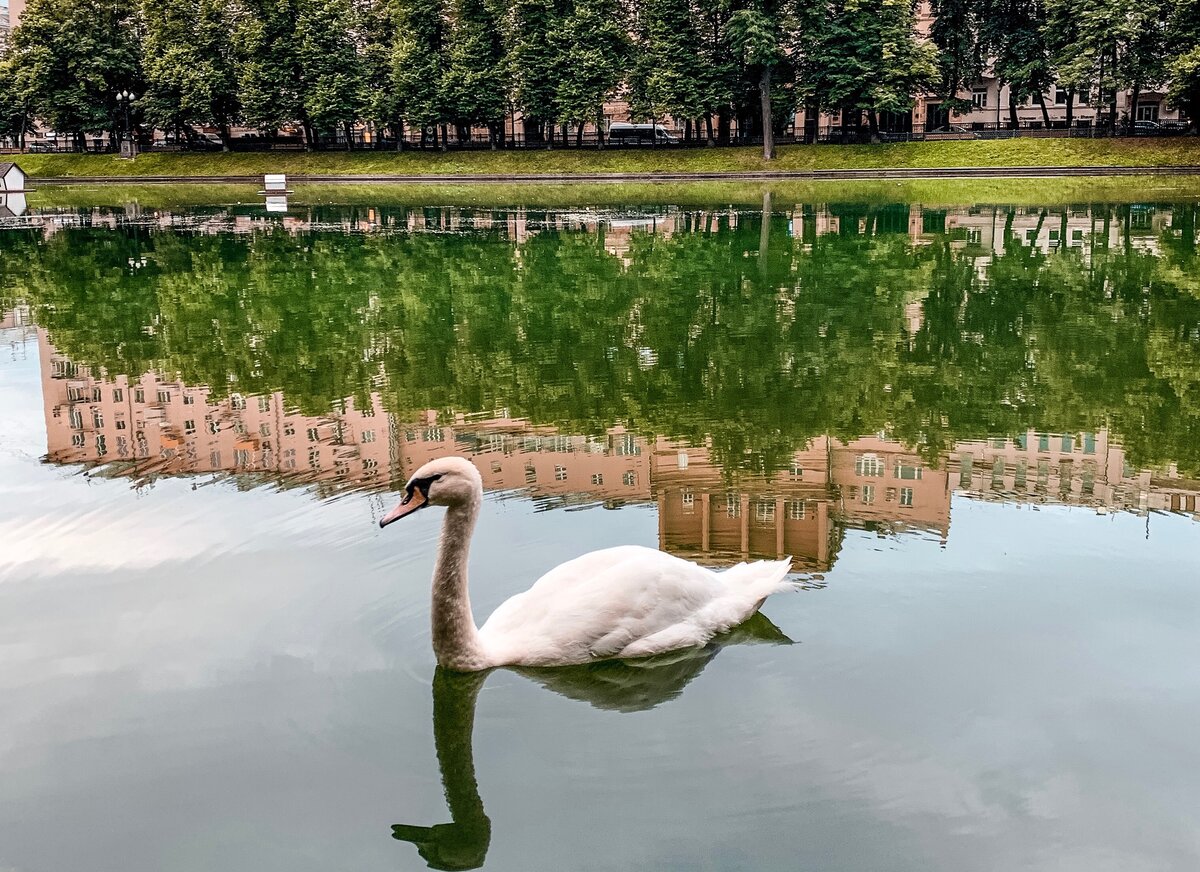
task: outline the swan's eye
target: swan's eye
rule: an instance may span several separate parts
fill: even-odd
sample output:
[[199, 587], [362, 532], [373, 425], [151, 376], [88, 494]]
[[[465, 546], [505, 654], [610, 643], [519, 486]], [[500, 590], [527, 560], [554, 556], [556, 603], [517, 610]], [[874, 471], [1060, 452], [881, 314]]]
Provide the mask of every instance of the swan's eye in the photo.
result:
[[407, 498], [411, 499], [414, 489], [419, 489], [424, 497], [428, 498], [428, 492], [429, 488], [433, 482], [441, 478], [443, 474], [438, 474], [424, 478], [411, 480], [406, 490]]

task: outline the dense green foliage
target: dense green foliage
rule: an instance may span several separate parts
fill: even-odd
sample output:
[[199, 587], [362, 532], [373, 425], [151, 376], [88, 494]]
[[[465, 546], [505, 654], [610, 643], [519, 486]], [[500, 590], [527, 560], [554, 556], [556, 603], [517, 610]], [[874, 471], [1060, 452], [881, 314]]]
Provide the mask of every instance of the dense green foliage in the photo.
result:
[[635, 120], [673, 118], [689, 136], [727, 142], [733, 118], [743, 132], [763, 136], [768, 157], [773, 135], [789, 123], [797, 106], [840, 112], [857, 138], [877, 132], [880, 113], [907, 113], [919, 91], [934, 91], [947, 109], [967, 107], [966, 89], [990, 70], [1012, 89], [1011, 121], [1018, 102], [1033, 98], [1049, 123], [1044, 94], [1056, 83], [1068, 92], [1068, 115], [1077, 101], [1106, 101], [1102, 123], [1116, 126], [1116, 89], [1138, 93], [1171, 85], [1170, 100], [1198, 117], [1197, 0], [1150, 0], [1132, 7], [1124, 0], [934, 0], [929, 37], [918, 33], [916, 4], [907, 0], [819, 0], [714, 0], [513, 0], [143, 0], [133, 5], [106, 0], [31, 0], [0, 73], [0, 136], [18, 138], [33, 115], [70, 136], [119, 129], [124, 109], [113, 99], [119, 90], [135, 92], [134, 122], [174, 132], [207, 125], [226, 133], [235, 121], [272, 135], [294, 125], [309, 146], [349, 137], [351, 124], [398, 134], [407, 127], [422, 130], [422, 144], [486, 127], [493, 145], [501, 146], [504, 119], [521, 114], [527, 137], [535, 141], [602, 122], [606, 101], [625, 97]]
[[[927, 211], [919, 217], [929, 232], [920, 244], [910, 238], [910, 207], [846, 205], [769, 216], [724, 211], [674, 213], [672, 234], [564, 229], [554, 214], [524, 213], [528, 226], [550, 225], [519, 244], [507, 237], [508, 213], [395, 208], [372, 211], [386, 225], [457, 228], [460, 232], [198, 234], [182, 231], [64, 229], [51, 237], [13, 232], [0, 239], [0, 294], [26, 299], [58, 348], [77, 361], [132, 375], [152, 369], [221, 391], [284, 391], [291, 402], [317, 415], [342, 398], [383, 390], [388, 407], [407, 419], [428, 408], [467, 413], [506, 408], [514, 415], [594, 432], [620, 422], [642, 432], [710, 439], [727, 463], [776, 468], [794, 449], [821, 432], [845, 438], [883, 429], [935, 456], [957, 440], [1040, 429], [1055, 432], [1111, 427], [1141, 465], [1176, 460], [1185, 470], [1200, 471], [1200, 259], [1196, 204], [1162, 208], [1093, 207], [1084, 237], [1050, 249], [1024, 244], [1027, 232], [1064, 241], [1081, 210], [988, 210], [1005, 248], [997, 254], [944, 227], [945, 212]], [[367, 209], [314, 208], [311, 217], [322, 224], [359, 220]]]

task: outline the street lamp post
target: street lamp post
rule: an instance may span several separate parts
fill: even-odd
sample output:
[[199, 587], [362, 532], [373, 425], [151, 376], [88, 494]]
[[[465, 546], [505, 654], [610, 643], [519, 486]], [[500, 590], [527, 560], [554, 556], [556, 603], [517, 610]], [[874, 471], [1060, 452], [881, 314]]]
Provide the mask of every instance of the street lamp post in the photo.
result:
[[132, 131], [130, 115], [131, 104], [136, 99], [136, 95], [128, 90], [118, 91], [115, 98], [119, 106], [123, 108], [125, 121], [124, 130], [125, 134], [122, 139], [120, 147], [121, 157], [132, 158], [137, 154], [136, 140]]

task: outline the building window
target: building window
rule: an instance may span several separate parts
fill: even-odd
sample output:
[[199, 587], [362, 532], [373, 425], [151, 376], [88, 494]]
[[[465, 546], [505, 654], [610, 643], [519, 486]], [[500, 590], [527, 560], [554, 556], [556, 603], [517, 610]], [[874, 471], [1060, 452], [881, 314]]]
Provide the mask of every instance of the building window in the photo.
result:
[[76, 434], [72, 434], [72, 446], [76, 448], [80, 448], [84, 447], [85, 441], [85, 435], [81, 432]]
[[314, 469], [319, 469], [320, 465], [320, 450], [315, 448], [309, 450], [308, 460], [310, 468]]
[[1066, 105], [1068, 98], [1068, 90], [1060, 87], [1056, 87], [1054, 99], [1055, 105]]
[[210, 452], [210, 469], [220, 469], [222, 465], [221, 462], [221, 452], [218, 450], [214, 450]]
[[195, 402], [195, 396], [191, 394], [185, 393], [182, 400], [184, 405], [193, 405]]
[[923, 469], [920, 465], [906, 464], [901, 461], [897, 461], [894, 468], [894, 477], [898, 479], [907, 480], [921, 480], [923, 475]]
[[1096, 450], [1096, 438], [1095, 433], [1085, 433], [1083, 436], [1083, 453], [1088, 454], [1094, 454]]
[[788, 519], [794, 521], [801, 521], [805, 519], [805, 500], [793, 500], [788, 502]]
[[97, 434], [95, 438], [96, 451], [98, 456], [105, 456], [107, 453], [106, 438], [104, 434]]
[[115, 421], [115, 426], [117, 430], [125, 430], [127, 427], [127, 422], [121, 418], [117, 418]]
[[681, 504], [682, 508], [685, 513], [690, 513], [694, 511], [694, 493], [690, 490], [684, 490], [681, 494]]
[[525, 480], [526, 484], [534, 484], [537, 480], [537, 473], [535, 468], [531, 465], [526, 465], [524, 472], [525, 474]]
[[169, 403], [171, 398], [170, 390], [157, 390], [157, 401], [160, 403]]
[[239, 394], [232, 394], [230, 398], [230, 403], [231, 409], [238, 411], [244, 410], [246, 407], [245, 399]]
[[307, 428], [307, 435], [308, 441], [313, 442], [319, 441], [319, 429], [316, 427]]
[[1025, 489], [1027, 481], [1027, 461], [1021, 460], [1016, 463], [1015, 471], [1014, 486], [1017, 489]]
[[727, 517], [732, 518], [739, 518], [741, 514], [740, 498], [735, 493], [728, 493], [726, 496], [726, 505]]
[[624, 456], [636, 456], [641, 454], [640, 446], [636, 442], [633, 434], [621, 434], [617, 439], [617, 454]]
[[774, 523], [776, 514], [776, 505], [774, 501], [768, 500], [759, 500], [756, 504], [756, 521], [761, 524], [770, 524]]
[[626, 471], [623, 475], [623, 485], [631, 487], [636, 486], [637, 482], [637, 473], [632, 471]]
[[861, 491], [861, 501], [865, 504], [873, 504], [875, 496], [875, 485], [863, 485]]
[[285, 422], [283, 428], [283, 435], [286, 437], [295, 437], [295, 425], [291, 422]]
[[79, 410], [72, 408], [69, 412], [69, 421], [71, 429], [82, 430], [83, 426], [83, 419], [82, 414]]
[[591, 475], [591, 482], [593, 486], [602, 486], [604, 482], [603, 473], [595, 473]]
[[1061, 439], [1061, 449], [1063, 453], [1072, 453], [1074, 450], [1074, 437], [1070, 435], [1063, 435]]
[[94, 427], [98, 429], [103, 427], [103, 415], [100, 409], [93, 409], [92, 411], [93, 423]]
[[119, 388], [114, 388], [112, 393], [113, 395], [113, 403], [120, 403], [124, 401], [124, 393], [123, 389]]
[[376, 432], [372, 429], [362, 431], [361, 440], [364, 443], [373, 443], [376, 439]]
[[260, 423], [259, 432], [262, 437], [267, 437], [271, 435], [271, 431], [269, 423]]
[[859, 476], [876, 477], [880, 477], [883, 475], [884, 467], [883, 461], [875, 454], [866, 454], [856, 457], [855, 464], [855, 474]]
[[677, 469], [683, 470], [688, 468], [689, 458], [687, 452], [681, 451], [677, 453]]
[[803, 469], [799, 463], [795, 461], [792, 461], [790, 469], [790, 477], [797, 479], [801, 479], [803, 476]]
[[140, 387], [136, 387], [134, 391], [134, 399], [135, 403], [145, 403], [145, 396], [144, 389]]
[[425, 428], [423, 435], [423, 441], [430, 442], [440, 442], [444, 440], [444, 436], [442, 428], [438, 427]]
[[562, 466], [556, 465], [555, 468], [555, 479], [558, 481], [565, 481], [567, 478], [567, 472], [566, 468]]
[[1159, 115], [1159, 103], [1139, 103], [1137, 108], [1136, 121], [1148, 121], [1157, 122]]
[[913, 503], [913, 488], [909, 487], [902, 487], [899, 491], [899, 505], [902, 507], [912, 507]]
[[264, 413], [269, 411], [270, 405], [270, 398], [264, 395], [257, 398], [258, 407], [259, 411]]
[[988, 107], [988, 90], [985, 88], [975, 88], [972, 92], [972, 104], [977, 109], [983, 109]]
[[1041, 433], [1043, 434], [1038, 434], [1038, 452], [1049, 452], [1049, 434]]
[[242, 468], [250, 467], [250, 450], [238, 449], [235, 452], [235, 467]]

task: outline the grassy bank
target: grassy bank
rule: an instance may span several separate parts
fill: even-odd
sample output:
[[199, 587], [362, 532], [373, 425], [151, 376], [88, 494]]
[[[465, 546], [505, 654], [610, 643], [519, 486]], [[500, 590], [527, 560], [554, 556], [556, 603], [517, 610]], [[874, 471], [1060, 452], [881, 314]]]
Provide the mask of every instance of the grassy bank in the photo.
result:
[[782, 148], [776, 161], [764, 162], [757, 148], [652, 150], [543, 150], [456, 152], [282, 152], [268, 153], [144, 154], [132, 162], [109, 155], [35, 154], [19, 155], [15, 158], [32, 177], [260, 175], [268, 171], [296, 174], [497, 174], [629, 172], [728, 172], [769, 170], [796, 171], [885, 168], [935, 168], [985, 166], [1121, 166], [1144, 167], [1200, 164], [1200, 138], [1183, 137], [1166, 139], [1043, 139], [983, 140], [848, 146], [790, 146]]
[[[373, 185], [316, 183], [299, 185], [289, 202], [294, 209], [313, 205], [416, 206], [456, 206], [485, 208], [674, 205], [689, 207], [741, 206], [761, 209], [765, 195], [770, 195], [772, 208], [787, 208], [797, 204], [917, 202], [930, 206], [955, 206], [972, 204], [1046, 206], [1086, 203], [1195, 201], [1200, 198], [1200, 175], [1044, 179], [920, 180], [864, 182], [797, 182], [585, 183], [581, 184], [525, 183]], [[123, 184], [99, 186], [79, 185], [48, 186], [36, 190], [29, 199], [32, 207], [122, 207], [132, 204], [148, 209], [240, 205], [259, 209], [263, 204], [255, 185], [201, 184], [153, 185]]]

